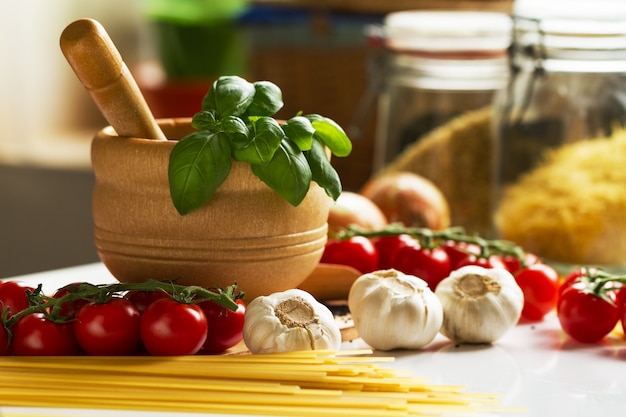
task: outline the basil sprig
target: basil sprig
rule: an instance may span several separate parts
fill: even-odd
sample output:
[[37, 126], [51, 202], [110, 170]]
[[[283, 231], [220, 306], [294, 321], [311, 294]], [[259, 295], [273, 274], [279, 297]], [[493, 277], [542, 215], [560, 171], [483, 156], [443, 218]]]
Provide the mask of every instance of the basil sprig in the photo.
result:
[[216, 80], [202, 101], [202, 109], [192, 118], [192, 126], [197, 130], [181, 139], [172, 150], [169, 161], [168, 176], [172, 201], [178, 212], [183, 215], [198, 209], [210, 199], [229, 175], [233, 160], [251, 164], [252, 172], [294, 206], [298, 206], [306, 196], [312, 181], [318, 183], [330, 197], [336, 200], [341, 192], [341, 182], [339, 176], [327, 158], [326, 149], [336, 156], [342, 157], [350, 154], [352, 147], [351, 141], [340, 126], [331, 119], [318, 115], [297, 115], [280, 125], [272, 116], [283, 107], [282, 92], [275, 84], [267, 81], [249, 82], [239, 76], [223, 76]]

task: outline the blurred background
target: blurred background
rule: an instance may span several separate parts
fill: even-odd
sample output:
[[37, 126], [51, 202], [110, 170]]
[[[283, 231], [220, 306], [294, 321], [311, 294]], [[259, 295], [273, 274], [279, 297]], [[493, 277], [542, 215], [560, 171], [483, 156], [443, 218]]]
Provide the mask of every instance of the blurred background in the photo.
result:
[[376, 118], [377, 79], [374, 73], [375, 54], [366, 34], [366, 27], [380, 23], [389, 12], [418, 9], [509, 11], [510, 2], [498, 0], [466, 1], [436, 0], [275, 0], [108, 0], [100, 3], [77, 0], [1, 0], [0, 10], [0, 278], [99, 260], [93, 245], [90, 201], [93, 182], [89, 151], [92, 135], [107, 124], [76, 78], [59, 49], [59, 36], [64, 28], [75, 19], [87, 17], [99, 20], [107, 30], [137, 80], [157, 117], [191, 116], [199, 107], [199, 102], [213, 79], [220, 74], [239, 74], [250, 80], [271, 80], [282, 88], [286, 105], [281, 113], [288, 117], [299, 111], [322, 114], [332, 118], [345, 128], [353, 139], [354, 151], [351, 156], [333, 161], [347, 190], [357, 190], [371, 176]]

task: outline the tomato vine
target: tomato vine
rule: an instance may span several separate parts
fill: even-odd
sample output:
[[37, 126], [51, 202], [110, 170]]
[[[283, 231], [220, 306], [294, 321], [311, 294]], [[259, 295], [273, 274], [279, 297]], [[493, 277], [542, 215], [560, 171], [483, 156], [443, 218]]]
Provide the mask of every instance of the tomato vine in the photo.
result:
[[238, 307], [236, 300], [243, 298], [244, 293], [236, 291], [236, 284], [223, 288], [209, 288], [193, 285], [189, 286], [167, 281], [148, 280], [140, 283], [115, 283], [95, 285], [88, 283], [80, 283], [68, 288], [64, 295], [57, 297], [48, 296], [44, 294], [41, 283], [32, 291], [26, 288], [25, 292], [28, 299], [28, 307], [17, 312], [9, 313], [7, 308], [3, 306], [0, 312], [0, 322], [3, 328], [8, 329], [23, 317], [35, 313], [43, 313], [48, 320], [59, 323], [67, 321], [72, 317], [62, 314], [63, 307], [82, 300], [103, 303], [117, 295], [131, 291], [144, 291], [165, 292], [175, 301], [186, 304], [195, 304], [207, 301], [211, 301], [232, 311], [236, 311]]
[[348, 239], [355, 236], [363, 236], [369, 238], [385, 237], [406, 235], [410, 236], [419, 241], [420, 245], [425, 248], [432, 248], [445, 245], [448, 242], [452, 242], [476, 245], [480, 250], [477, 256], [483, 258], [487, 258], [493, 255], [512, 256], [518, 259], [524, 266], [525, 260], [525, 253], [521, 247], [509, 241], [494, 239], [489, 239], [482, 237], [477, 234], [467, 234], [463, 228], [459, 227], [453, 227], [440, 230], [434, 230], [429, 228], [415, 227], [407, 227], [398, 223], [392, 223], [386, 227], [375, 230], [364, 230], [358, 227], [350, 226], [330, 235], [339, 240]]

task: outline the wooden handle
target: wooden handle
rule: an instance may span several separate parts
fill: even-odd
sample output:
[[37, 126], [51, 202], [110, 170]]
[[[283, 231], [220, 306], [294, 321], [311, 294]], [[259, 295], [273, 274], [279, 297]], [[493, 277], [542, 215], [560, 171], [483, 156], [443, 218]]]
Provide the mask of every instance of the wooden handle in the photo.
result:
[[92, 19], [80, 19], [70, 24], [62, 33], [60, 39], [61, 50], [81, 82], [90, 94], [109, 123], [120, 136], [167, 140], [153, 116], [140, 90], [117, 49], [101, 24]]

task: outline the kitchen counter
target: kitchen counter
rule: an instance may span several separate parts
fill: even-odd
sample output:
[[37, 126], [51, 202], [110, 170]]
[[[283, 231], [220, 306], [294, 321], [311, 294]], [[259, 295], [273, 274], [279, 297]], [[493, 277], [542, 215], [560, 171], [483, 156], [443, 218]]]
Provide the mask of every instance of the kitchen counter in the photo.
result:
[[[617, 329], [601, 344], [582, 344], [574, 342], [563, 333], [555, 316], [550, 314], [543, 322], [519, 324], [493, 345], [455, 345], [440, 335], [424, 349], [413, 351], [375, 352], [375, 356], [394, 356], [396, 361], [384, 365], [413, 372], [415, 376], [428, 378], [431, 384], [464, 385], [469, 392], [481, 392], [500, 395], [500, 405], [517, 409], [490, 415], [521, 417], [609, 417], [626, 415], [626, 343], [621, 328]], [[13, 279], [43, 284], [44, 290], [50, 292], [67, 283], [78, 281], [97, 283], [112, 282], [113, 278], [100, 262], [85, 265], [14, 277]], [[55, 410], [43, 410], [19, 408], [4, 408], [0, 406], [0, 417], [81, 416], [141, 417], [145, 416], [182, 417], [194, 414], [59, 409]], [[361, 339], [342, 344], [344, 350], [368, 348]]]

